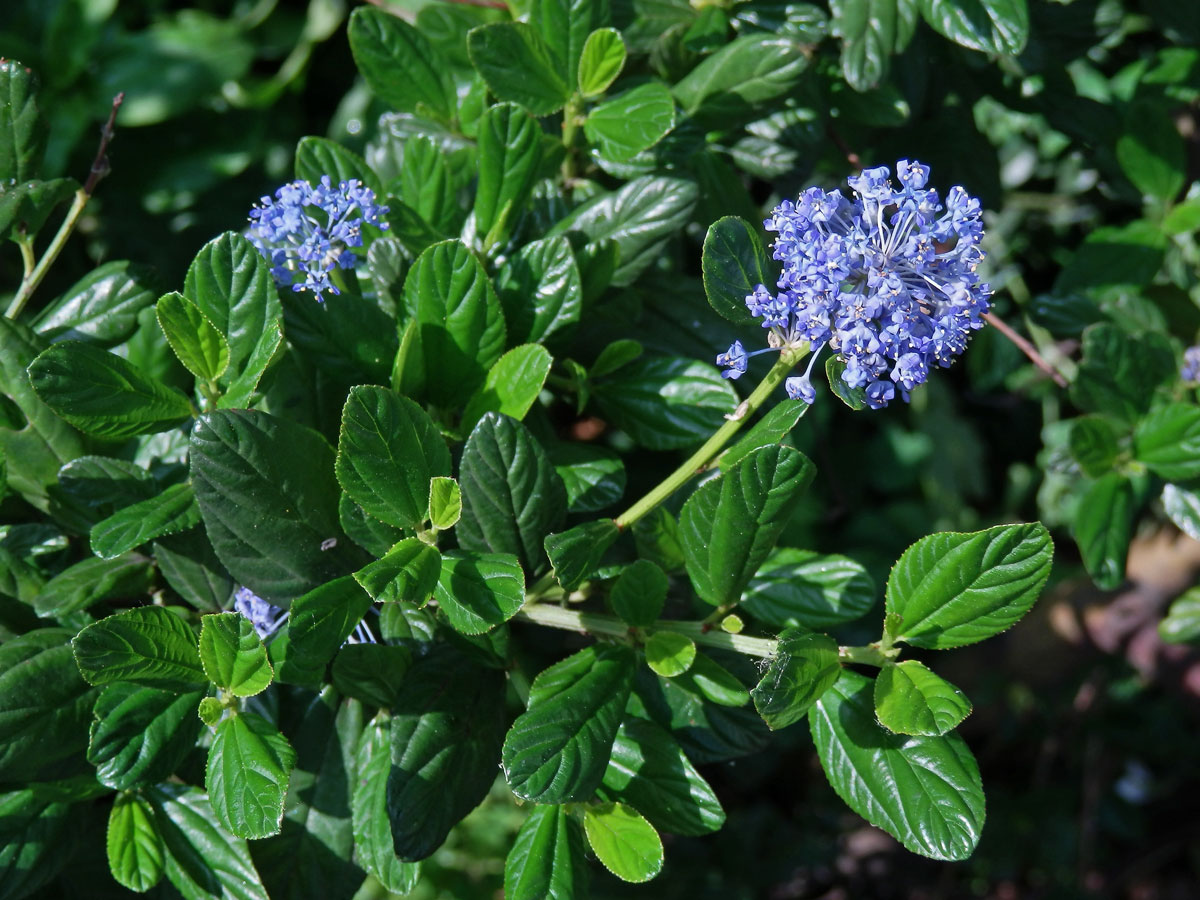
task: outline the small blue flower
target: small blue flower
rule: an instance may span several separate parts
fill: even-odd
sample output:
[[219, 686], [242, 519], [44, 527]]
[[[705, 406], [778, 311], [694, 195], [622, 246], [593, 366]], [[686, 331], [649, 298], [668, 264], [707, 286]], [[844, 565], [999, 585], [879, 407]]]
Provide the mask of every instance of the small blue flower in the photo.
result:
[[735, 340], [726, 353], [717, 356], [716, 361], [717, 365], [728, 368], [721, 374], [728, 379], [735, 380], [747, 371], [748, 356], [741, 342]]
[[1181, 379], [1185, 382], [1200, 382], [1200, 345], [1187, 348], [1183, 353], [1184, 362], [1180, 372]]
[[251, 209], [249, 239], [272, 266], [272, 274], [280, 286], [291, 286], [293, 291], [310, 290], [320, 302], [322, 292], [340, 293], [329, 277], [334, 268], [355, 268], [357, 258], [350, 248], [362, 247], [362, 226], [367, 223], [386, 231], [388, 224], [379, 220], [389, 207], [376, 205], [374, 192], [355, 179], [340, 182], [335, 188], [329, 176], [323, 176], [317, 186], [298, 179], [276, 190], [275, 200], [265, 196]]
[[794, 376], [786, 379], [785, 384], [785, 389], [790, 399], [797, 400], [802, 400], [807, 404], [811, 405], [815, 399], [815, 391], [808, 376]]
[[246, 587], [239, 587], [235, 593], [234, 609], [250, 621], [259, 637], [264, 640], [275, 632], [288, 619], [288, 611], [273, 605], [259, 597]]

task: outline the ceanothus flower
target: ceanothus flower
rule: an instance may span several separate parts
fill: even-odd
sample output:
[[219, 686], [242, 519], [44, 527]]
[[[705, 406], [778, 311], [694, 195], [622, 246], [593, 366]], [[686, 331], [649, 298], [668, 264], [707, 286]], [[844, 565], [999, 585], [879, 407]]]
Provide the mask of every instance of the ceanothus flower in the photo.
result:
[[235, 593], [234, 609], [248, 620], [254, 628], [259, 638], [264, 640], [278, 630], [288, 618], [288, 611], [272, 604], [256, 595], [248, 588], [241, 586]]
[[[767, 348], [749, 354], [737, 342], [716, 361], [729, 369], [724, 376], [735, 379], [746, 371], [747, 357], [808, 342], [814, 353], [804, 374], [786, 380], [788, 395], [811, 404], [814, 394], [810, 378], [817, 354], [827, 345], [846, 363], [841, 377], [849, 387], [864, 389], [868, 406], [880, 409], [898, 396], [907, 401], [911, 390], [925, 381], [933, 367], [948, 367], [965, 348], [971, 333], [984, 325], [992, 289], [976, 273], [984, 254], [979, 246], [983, 233], [981, 203], [956, 185], [941, 202], [937, 191], [926, 187], [930, 168], [915, 161], [899, 160], [894, 185], [889, 167], [870, 168], [846, 180], [852, 195], [810, 187], [793, 202], [784, 200], [763, 224], [776, 235], [772, 257], [784, 264], [774, 294], [762, 284], [744, 299], [749, 310], [771, 333]], [[1200, 374], [1199, 348], [1194, 372]]]
[[1183, 364], [1180, 371], [1180, 376], [1183, 381], [1193, 383], [1200, 382], [1200, 345], [1188, 347], [1184, 352], [1183, 357]]
[[362, 247], [362, 226], [367, 223], [386, 231], [388, 224], [379, 218], [388, 211], [388, 207], [376, 205], [374, 192], [356, 179], [340, 182], [335, 188], [326, 174], [315, 187], [306, 181], [298, 180], [284, 185], [276, 191], [274, 200], [265, 196], [250, 211], [249, 239], [272, 266], [272, 274], [279, 285], [292, 287], [293, 291], [309, 290], [322, 302], [322, 292], [341, 293], [329, 278], [334, 268], [348, 269], [356, 267], [357, 259], [351, 248]]

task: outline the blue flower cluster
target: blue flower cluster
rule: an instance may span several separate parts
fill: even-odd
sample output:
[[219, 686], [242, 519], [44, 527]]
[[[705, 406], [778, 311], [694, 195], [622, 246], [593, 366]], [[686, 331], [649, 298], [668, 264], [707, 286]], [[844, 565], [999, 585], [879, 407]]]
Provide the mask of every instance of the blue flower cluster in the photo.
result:
[[1183, 365], [1180, 372], [1181, 379], [1185, 382], [1195, 383], [1200, 382], [1200, 345], [1188, 347], [1184, 352], [1183, 357]]
[[896, 164], [897, 187], [892, 185], [889, 167], [870, 168], [847, 180], [854, 198], [812, 187], [802, 193], [795, 204], [784, 200], [763, 224], [776, 235], [772, 256], [784, 264], [775, 294], [760, 284], [746, 299], [747, 308], [771, 331], [768, 349], [748, 354], [738, 341], [716, 360], [733, 379], [745, 372], [749, 355], [808, 342], [814, 351], [806, 372], [784, 382], [790, 396], [811, 403], [814, 395], [810, 377], [818, 352], [827, 345], [846, 362], [842, 377], [850, 388], [863, 388], [871, 408], [882, 408], [898, 395], [907, 401], [911, 389], [924, 382], [933, 366], [948, 366], [964, 350], [971, 332], [982, 327], [992, 289], [975, 273], [984, 256], [979, 244], [983, 234], [980, 202], [956, 186], [942, 203], [936, 190], [926, 188], [929, 167], [903, 159]]
[[276, 631], [288, 619], [288, 612], [259, 597], [246, 587], [239, 587], [235, 593], [234, 609], [251, 622], [259, 638], [264, 640]]
[[356, 265], [357, 258], [350, 248], [362, 246], [362, 228], [364, 223], [387, 229], [388, 225], [379, 218], [388, 212], [388, 207], [376, 205], [374, 192], [355, 179], [340, 182], [335, 188], [329, 176], [323, 176], [315, 187], [306, 181], [297, 180], [278, 188], [274, 199], [264, 196], [249, 214], [251, 223], [249, 239], [271, 264], [273, 276], [281, 286], [291, 286], [294, 291], [311, 290], [320, 302], [322, 292], [340, 293], [329, 277], [334, 268], [350, 269]]

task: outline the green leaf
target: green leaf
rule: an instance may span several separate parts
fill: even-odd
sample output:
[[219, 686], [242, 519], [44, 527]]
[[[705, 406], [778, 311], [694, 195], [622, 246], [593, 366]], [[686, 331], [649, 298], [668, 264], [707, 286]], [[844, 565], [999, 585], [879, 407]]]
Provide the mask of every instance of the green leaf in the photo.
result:
[[542, 132], [535, 119], [520, 107], [507, 103], [501, 103], [488, 109], [480, 119], [478, 142], [478, 183], [474, 202], [475, 232], [484, 238], [484, 248], [505, 244], [527, 204], [532, 187], [538, 176], [542, 157]]
[[1161, 639], [1167, 643], [1191, 643], [1200, 638], [1200, 589], [1193, 587], [1175, 599], [1172, 603], [1165, 618], [1159, 622], [1158, 629]]
[[942, 649], [978, 642], [1012, 627], [1033, 605], [1049, 575], [1053, 556], [1053, 544], [1045, 526], [1039, 523], [999, 526], [968, 534], [947, 532], [930, 535], [917, 541], [902, 554], [890, 573], [886, 590], [886, 611], [901, 616], [900, 630], [894, 637], [919, 647]]
[[420, 31], [399, 17], [379, 9], [363, 7], [355, 10], [348, 21], [348, 37], [356, 66], [373, 93], [388, 106], [403, 112], [410, 112], [444, 121], [452, 120], [456, 111], [457, 97], [449, 63]]
[[192, 405], [180, 391], [152, 379], [126, 360], [98, 347], [78, 341], [62, 341], [42, 352], [29, 366], [29, 378], [38, 397], [64, 420], [82, 430], [101, 437], [118, 439], [168, 430], [192, 415]]
[[1105, 314], [1094, 301], [1080, 294], [1059, 295], [1055, 294], [1042, 294], [1034, 298], [1027, 306], [1028, 314], [1032, 322], [1048, 330], [1056, 337], [1078, 337], [1089, 325], [1105, 320]]
[[698, 652], [692, 666], [684, 675], [673, 678], [673, 683], [682, 687], [690, 693], [722, 706], [733, 708], [743, 707], [750, 702], [751, 694], [739, 679], [722, 666], [703, 653]]
[[500, 100], [518, 103], [537, 116], [546, 116], [561, 109], [569, 97], [570, 89], [549, 46], [533, 26], [523, 22], [505, 22], [479, 26], [468, 33], [468, 50], [472, 64], [486, 82], [490, 91]]
[[872, 578], [860, 564], [844, 556], [821, 554], [810, 551], [784, 547], [773, 550], [752, 578], [742, 601], [742, 607], [762, 623], [778, 627], [799, 626], [810, 629], [824, 629], [856, 619], [867, 613], [875, 603], [876, 587]]
[[1030, 32], [1030, 19], [1026, 0], [920, 0], [920, 8], [925, 21], [937, 32], [962, 46], [987, 53], [1016, 56], [1025, 48]]
[[209, 538], [219, 559], [236, 581], [279, 606], [345, 572], [344, 561], [349, 550], [343, 541], [329, 550], [321, 549], [329, 539], [341, 539], [337, 507], [340, 494], [334, 476], [334, 452], [323, 436], [293, 421], [252, 410], [225, 410], [203, 415], [195, 424], [190, 443], [191, 479]]
[[290, 773], [297, 756], [285, 736], [272, 724], [256, 714], [243, 712], [225, 719], [217, 726], [216, 734], [209, 752], [206, 770], [205, 787], [218, 821], [233, 834], [246, 839], [262, 838], [279, 833]]
[[148, 558], [130, 553], [113, 559], [87, 558], [65, 569], [45, 584], [33, 599], [33, 606], [39, 616], [62, 617], [87, 608], [102, 600], [120, 597], [144, 597], [153, 582], [153, 573]]
[[847, 82], [857, 91], [866, 91], [879, 85], [885, 78], [890, 67], [890, 57], [903, 51], [914, 32], [918, 17], [918, 6], [916, 0], [831, 0], [830, 8], [833, 18], [833, 34], [842, 40], [842, 69]]
[[705, 59], [674, 86], [675, 97], [692, 118], [707, 126], [725, 128], [756, 117], [755, 110], [766, 102], [789, 93], [796, 85], [808, 65], [808, 54], [803, 44], [788, 37], [765, 34], [739, 36]]
[[620, 73], [625, 63], [627, 52], [624, 42], [619, 32], [613, 28], [601, 28], [592, 32], [585, 41], [579, 62], [578, 77], [578, 87], [584, 99], [593, 99], [603, 94]]
[[753, 452], [734, 468], [697, 489], [684, 505], [680, 518], [681, 539], [689, 576], [699, 598], [715, 607], [739, 601], [751, 578], [769, 554], [815, 471], [811, 462], [799, 451], [779, 445], [772, 445]]
[[224, 393], [219, 402], [220, 408], [235, 408], [247, 405], [283, 339], [283, 315], [277, 291], [267, 262], [252, 244], [242, 236], [228, 232], [204, 245], [188, 269], [183, 293], [224, 336], [229, 346], [230, 364], [218, 381]]
[[304, 292], [284, 291], [285, 325], [289, 342], [299, 351], [310, 368], [328, 373], [330, 381], [346, 384], [387, 382], [398, 347], [399, 340], [392, 317], [375, 302], [346, 290], [339, 294], [325, 293], [320, 303]]
[[541, 35], [554, 58], [556, 66], [563, 78], [569, 92], [573, 92], [579, 79], [579, 69], [582, 55], [587, 39], [593, 30], [608, 24], [610, 19], [610, 5], [608, 0], [533, 0], [530, 9], [530, 19]]
[[590, 378], [598, 378], [612, 373], [643, 355], [644, 347], [639, 341], [628, 339], [621, 339], [605, 346], [592, 365], [589, 372]]
[[352, 577], [345, 576], [316, 588], [293, 601], [287, 625], [288, 646], [286, 659], [278, 671], [279, 680], [313, 686], [321, 680], [325, 667], [371, 606], [373, 600]]
[[58, 205], [75, 195], [81, 186], [72, 178], [59, 178], [47, 181], [35, 180], [18, 183], [0, 182], [0, 239], [6, 239], [12, 236], [15, 228], [28, 240], [34, 238]]
[[664, 728], [644, 719], [626, 716], [618, 731], [599, 792], [601, 799], [621, 802], [641, 812], [656, 829], [686, 836], [699, 836], [720, 830], [726, 816], [714, 791], [697, 770], [679, 745]]
[[390, 708], [394, 704], [404, 677], [412, 662], [412, 654], [406, 647], [377, 643], [359, 643], [344, 645], [335, 658], [332, 671], [334, 685], [339, 693], [377, 707]]
[[831, 356], [826, 359], [825, 368], [827, 381], [831, 390], [846, 406], [855, 411], [859, 411], [867, 407], [866, 392], [865, 387], [853, 388], [848, 385], [843, 377], [847, 364], [839, 357]]
[[564, 532], [547, 535], [544, 542], [544, 548], [553, 568], [556, 578], [565, 591], [573, 591], [597, 568], [604, 554], [620, 535], [620, 530], [612, 519], [606, 518], [576, 526]]
[[583, 833], [579, 823], [564, 806], [534, 806], [518, 832], [505, 862], [504, 893], [506, 900], [574, 900], [588, 896], [589, 871], [586, 862]]
[[156, 313], [159, 324], [175, 354], [187, 369], [197, 378], [207, 382], [214, 382], [229, 368], [230, 352], [227, 340], [204, 315], [198, 307], [178, 292], [163, 295], [156, 305]]
[[795, 628], [788, 628], [779, 635], [778, 649], [767, 670], [751, 694], [756, 709], [772, 730], [779, 730], [802, 719], [813, 705], [838, 679], [841, 668], [836, 641], [824, 634], [804, 633]]
[[659, 142], [675, 125], [675, 105], [669, 89], [661, 82], [653, 81], [639, 85], [595, 107], [587, 116], [583, 126], [588, 140], [606, 158], [619, 162], [628, 160]]
[[272, 682], [274, 675], [266, 650], [249, 620], [238, 612], [202, 616], [199, 644], [200, 657], [206, 675], [216, 686], [239, 697], [248, 697], [260, 693]]
[[351, 389], [343, 408], [335, 472], [341, 487], [368, 514], [386, 523], [409, 529], [417, 529], [426, 519], [429, 507], [430, 479], [434, 476], [448, 476], [451, 471], [450, 454], [437, 426], [423, 409], [411, 400], [382, 387], [362, 385]]
[[68, 644], [69, 632], [64, 629], [38, 629], [7, 640], [0, 648], [0, 769], [6, 782], [36, 781], [55, 777], [65, 764], [74, 767], [74, 759], [86, 745], [88, 724], [95, 693], [81, 677], [73, 662]]
[[642, 357], [595, 384], [595, 397], [602, 414], [646, 448], [654, 450], [678, 449], [699, 443], [720, 426], [737, 405], [737, 394], [713, 365], [677, 357]]
[[[1084, 242], [1061, 270], [1054, 284], [1054, 292], [1068, 294], [1082, 289], [1110, 291], [1122, 286], [1140, 290], [1152, 280], [1161, 268], [1168, 242], [1167, 236], [1157, 224], [1144, 220], [1136, 220], [1124, 225], [1103, 227], [1092, 230]], [[1085, 358], [1087, 350], [1085, 334]]]
[[513, 617], [524, 603], [525, 582], [524, 574], [516, 557], [502, 553], [475, 553], [464, 551], [453, 551], [444, 555], [435, 594], [437, 601], [453, 628], [466, 635], [482, 634]]
[[37, 84], [32, 71], [14, 60], [0, 60], [0, 181], [26, 182], [38, 177], [47, 140], [47, 125], [39, 113], [36, 96]]
[[1104, 417], [1093, 415], [1086, 415], [1071, 420], [1068, 442], [1071, 455], [1079, 465], [1084, 474], [1090, 477], [1098, 477], [1110, 471], [1119, 451], [1117, 436], [1111, 424]]
[[435, 590], [441, 567], [441, 557], [437, 549], [416, 538], [408, 538], [399, 542], [382, 557], [355, 573], [354, 578], [370, 596], [373, 600], [383, 602], [406, 601], [422, 607]]
[[876, 679], [874, 689], [874, 707], [879, 722], [891, 732], [910, 735], [943, 735], [959, 725], [972, 710], [971, 703], [961, 691], [915, 660], [906, 660], [897, 664], [884, 666]]
[[198, 718], [206, 725], [215, 728], [223, 716], [226, 708], [218, 698], [209, 696], [200, 700], [197, 710]]
[[609, 602], [614, 612], [624, 621], [633, 626], [647, 627], [654, 624], [661, 614], [669, 586], [669, 582], [659, 565], [641, 558], [623, 569], [613, 585], [609, 598]]
[[875, 721], [871, 680], [856, 672], [844, 669], [838, 682], [818, 700], [809, 715], [812, 736], [821, 764], [834, 790], [852, 810], [893, 836], [911, 851], [940, 861], [961, 860], [970, 856], [978, 843], [986, 812], [983, 791], [976, 761], [958, 734], [910, 737], [891, 734]]
[[378, 199], [383, 192], [378, 178], [362, 157], [353, 151], [329, 139], [312, 136], [301, 138], [296, 147], [294, 162], [295, 177], [316, 187], [324, 176], [328, 176], [334, 186], [342, 182], [357, 179], [374, 192]]
[[119, 260], [105, 263], [94, 269], [69, 288], [62, 296], [38, 315], [34, 322], [36, 330], [49, 341], [75, 339], [110, 346], [120, 343], [131, 335], [137, 326], [137, 315], [145, 308], [153, 304], [159, 293], [157, 277], [150, 267]]
[[571, 328], [578, 322], [583, 304], [583, 288], [579, 269], [567, 237], [558, 236], [531, 242], [522, 247], [502, 265], [497, 276], [496, 286], [507, 323], [510, 341], [542, 341]]
[[661, 871], [663, 860], [663, 848], [659, 836], [652, 825], [636, 811], [620, 803], [610, 803], [597, 806], [587, 806], [584, 811], [584, 828], [590, 847], [604, 866], [617, 877], [627, 882], [639, 883], [649, 881]]
[[644, 648], [647, 664], [656, 674], [666, 677], [681, 676], [690, 669], [697, 656], [695, 643], [687, 636], [669, 631], [656, 631], [646, 642]]
[[164, 850], [161, 837], [155, 824], [153, 809], [147, 800], [135, 794], [119, 794], [110, 811], [106, 841], [109, 869], [115, 880], [125, 888], [138, 892], [144, 892], [155, 886], [162, 878], [164, 863]]
[[588, 799], [601, 781], [631, 688], [635, 659], [631, 649], [616, 645], [591, 646], [543, 670], [531, 685], [527, 710], [515, 721], [503, 744], [502, 766], [510, 788], [519, 798], [538, 803], [580, 802]]
[[187, 900], [198, 900], [215, 896], [225, 900], [269, 900], [253, 863], [246, 843], [230, 834], [220, 825], [204, 792], [188, 785], [164, 783], [149, 790], [145, 795], [155, 809], [156, 821], [166, 852], [165, 868], [168, 880]]
[[1123, 582], [1135, 511], [1135, 499], [1133, 486], [1129, 479], [1117, 472], [1111, 472], [1094, 481], [1083, 494], [1075, 510], [1072, 531], [1081, 553], [1085, 567], [1097, 586], [1103, 590], [1113, 590]]
[[1136, 421], [1149, 410], [1155, 388], [1174, 373], [1173, 356], [1161, 334], [1131, 335], [1114, 325], [1098, 324], [1087, 329], [1083, 336], [1083, 358], [1071, 388], [1071, 397], [1078, 406], [1086, 411], [1111, 414], [1131, 423]]
[[200, 513], [191, 484], [185, 483], [169, 486], [158, 496], [124, 508], [93, 526], [90, 536], [90, 543], [93, 554], [103, 559], [111, 560], [157, 538], [195, 527], [200, 521]]
[[698, 190], [694, 182], [665, 176], [646, 176], [630, 181], [614, 193], [602, 194], [577, 209], [553, 228], [550, 237], [572, 231], [586, 235], [591, 249], [607, 241], [615, 242], [619, 260], [611, 279], [612, 287], [624, 287], [630, 284], [659, 257], [666, 241], [680, 232], [689, 220], [698, 197]]
[[624, 493], [626, 478], [625, 468], [620, 455], [604, 447], [572, 442], [555, 442], [547, 448], [551, 460], [566, 489], [568, 510], [573, 513], [595, 512], [610, 506], [620, 500]]
[[465, 445], [459, 471], [463, 508], [456, 532], [460, 545], [467, 550], [514, 554], [528, 572], [535, 573], [544, 567], [543, 540], [565, 522], [567, 506], [565, 488], [545, 452], [527, 428], [509, 417], [489, 412], [475, 427]]
[[478, 667], [446, 646], [417, 661], [404, 680], [393, 711], [391, 731], [391, 769], [387, 781], [387, 814], [390, 821], [395, 853], [403, 860], [414, 861], [428, 857], [442, 844], [451, 828], [482, 801], [494, 781], [506, 719], [504, 704], [505, 681], [501, 671]]
[[1185, 184], [1186, 174], [1186, 156], [1184, 140], [1176, 126], [1169, 106], [1159, 101], [1136, 100], [1126, 109], [1124, 127], [1116, 141], [1116, 157], [1125, 174], [1141, 193], [1169, 203], [1177, 196]]
[[[480, 261], [460, 241], [445, 241], [434, 245], [422, 252], [407, 276], [404, 287], [404, 304], [407, 315], [416, 322], [423, 357], [420, 364], [423, 370], [425, 392], [433, 403], [443, 406], [456, 406], [469, 397], [485, 380], [487, 370], [499, 359], [505, 346], [506, 328], [500, 304]], [[447, 372], [456, 373], [454, 378], [444, 377]]]
[[746, 307], [745, 298], [760, 285], [773, 285], [774, 280], [768, 270], [768, 258], [759, 235], [760, 229], [737, 217], [727, 216], [710, 225], [704, 240], [702, 254], [702, 268], [704, 289], [710, 306], [721, 316], [737, 325], [748, 325], [755, 320]]
[[233, 580], [217, 558], [204, 530], [200, 528], [158, 539], [153, 546], [153, 554], [158, 569], [168, 585], [180, 595], [186, 602], [202, 612], [216, 612], [226, 607], [235, 587]]
[[61, 867], [68, 861], [63, 846], [71, 846], [78, 832], [78, 806], [66, 801], [58, 802], [47, 796], [36, 786], [19, 790], [11, 789], [0, 795], [0, 882], [3, 886], [5, 900], [28, 896], [57, 875]]
[[181, 617], [163, 607], [146, 606], [133, 609], [105, 618], [86, 627], [72, 641], [75, 660], [85, 680], [97, 686], [125, 680], [143, 686], [183, 692], [208, 683], [201, 664], [195, 634]]
[[436, 476], [431, 479], [430, 490], [429, 519], [434, 529], [443, 530], [451, 528], [459, 521], [462, 511], [462, 502], [461, 491], [457, 481], [450, 477]]
[[517, 420], [523, 419], [538, 398], [552, 365], [552, 358], [549, 352], [539, 344], [523, 344], [508, 351], [489, 370], [483, 385], [468, 401], [462, 415], [460, 426], [464, 432], [474, 427], [486, 413], [499, 413]]
[[1200, 540], [1200, 497], [1194, 492], [1173, 484], [1168, 484], [1163, 487], [1162, 500], [1164, 511], [1173, 523], [1182, 531], [1195, 540]]
[[174, 691], [139, 686], [123, 681], [110, 684], [101, 691], [95, 703], [87, 751], [87, 761], [95, 766], [97, 781], [111, 788], [125, 790], [156, 784], [170, 778], [194, 747], [201, 731], [201, 722], [196, 713], [203, 692], [178, 694]]
[[1156, 474], [1164, 479], [1176, 481], [1186, 480], [1200, 476], [1200, 408], [1188, 403], [1173, 403], [1152, 412], [1138, 423], [1133, 436], [1134, 456]]
[[387, 811], [387, 782], [390, 769], [390, 727], [385, 716], [378, 716], [364, 728], [355, 756], [355, 778], [351, 802], [355, 860], [392, 893], [408, 894], [416, 887], [420, 865], [399, 860], [396, 856]]

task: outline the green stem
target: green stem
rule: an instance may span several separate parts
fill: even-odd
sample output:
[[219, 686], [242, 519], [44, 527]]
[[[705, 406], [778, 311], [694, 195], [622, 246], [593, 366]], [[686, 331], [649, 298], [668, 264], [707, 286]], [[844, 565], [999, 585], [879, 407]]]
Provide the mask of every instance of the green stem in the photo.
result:
[[716, 432], [690, 457], [663, 481], [615, 519], [618, 528], [625, 529], [651, 511], [707, 465], [724, 447], [729, 440], [780, 385], [796, 365], [809, 351], [808, 344], [782, 349], [779, 359], [751, 394]]
[[562, 166], [562, 174], [569, 187], [576, 175], [574, 148], [578, 127], [583, 117], [583, 101], [581, 95], [577, 92], [572, 94], [563, 111], [562, 132], [562, 138], [566, 153]]
[[23, 280], [24, 281], [29, 279], [36, 263], [33, 247], [33, 238], [22, 232], [19, 237], [16, 238], [22, 257], [24, 269]]
[[20, 289], [6, 312], [8, 318], [12, 319], [18, 316], [61, 252], [74, 229], [81, 214], [91, 196], [81, 189], [76, 192], [72, 205], [53, 240], [34, 269], [22, 282]]

